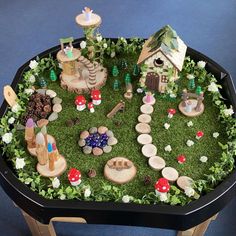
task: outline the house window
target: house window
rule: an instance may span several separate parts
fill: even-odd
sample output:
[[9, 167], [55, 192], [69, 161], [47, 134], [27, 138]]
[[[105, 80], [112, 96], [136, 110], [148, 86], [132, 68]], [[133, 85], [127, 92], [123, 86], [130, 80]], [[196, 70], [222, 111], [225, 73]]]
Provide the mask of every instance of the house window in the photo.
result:
[[153, 63], [156, 67], [160, 67], [163, 66], [164, 62], [164, 61], [159, 58], [156, 59], [155, 58]]
[[164, 83], [168, 83], [168, 79], [166, 75], [162, 75], [161, 78], [161, 82]]

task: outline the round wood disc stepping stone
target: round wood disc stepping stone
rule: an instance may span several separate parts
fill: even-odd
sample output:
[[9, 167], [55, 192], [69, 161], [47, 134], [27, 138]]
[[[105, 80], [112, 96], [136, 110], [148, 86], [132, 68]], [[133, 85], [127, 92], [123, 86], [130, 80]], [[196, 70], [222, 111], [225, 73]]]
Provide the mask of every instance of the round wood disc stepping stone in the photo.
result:
[[150, 125], [149, 125], [145, 123], [138, 123], [135, 127], [135, 128], [138, 133], [145, 134], [149, 134], [151, 132], [151, 128]]
[[180, 176], [177, 180], [177, 184], [181, 189], [185, 190], [186, 187], [191, 187], [193, 183], [193, 179], [189, 178], [191, 177], [185, 176]]
[[140, 111], [144, 114], [152, 114], [154, 110], [153, 106], [152, 106], [148, 104], [145, 104], [140, 107]]
[[179, 175], [176, 169], [175, 169], [171, 167], [165, 167], [162, 171], [162, 176], [168, 180], [168, 181], [173, 182], [177, 180], [179, 176]]
[[[36, 147], [34, 148], [27, 148], [27, 149], [30, 154], [30, 155], [34, 156], [38, 156], [36, 154]], [[47, 138], [48, 142], [52, 143], [56, 143], [56, 141], [54, 137], [48, 134], [47, 133]]]
[[147, 100], [147, 96], [144, 96], [142, 100], [144, 104], [154, 105], [156, 101], [156, 100], [153, 96], [150, 102], [148, 104]]
[[41, 176], [48, 177], [57, 177], [61, 175], [66, 169], [67, 168], [67, 164], [65, 159], [61, 154], [58, 160], [54, 162], [55, 166], [55, 169], [52, 171], [49, 170], [49, 160], [46, 165], [40, 165], [38, 162], [37, 166], [37, 170]]
[[152, 119], [150, 115], [146, 114], [141, 114], [140, 116], [139, 114], [138, 121], [141, 123], [150, 123]]
[[162, 170], [164, 168], [166, 164], [164, 159], [158, 156], [153, 156], [149, 158], [148, 163], [151, 168], [155, 170]]
[[148, 134], [140, 134], [137, 139], [138, 143], [142, 145], [148, 144], [152, 143], [152, 136]]
[[143, 146], [142, 149], [142, 154], [146, 157], [148, 158], [156, 155], [157, 153], [157, 149], [155, 145], [151, 144], [147, 144]]
[[104, 168], [104, 174], [105, 178], [114, 183], [118, 184], [122, 184], [130, 182], [135, 176], [137, 171], [135, 166], [134, 166], [133, 162], [126, 158], [122, 157], [116, 157], [111, 159], [106, 163], [106, 164]]

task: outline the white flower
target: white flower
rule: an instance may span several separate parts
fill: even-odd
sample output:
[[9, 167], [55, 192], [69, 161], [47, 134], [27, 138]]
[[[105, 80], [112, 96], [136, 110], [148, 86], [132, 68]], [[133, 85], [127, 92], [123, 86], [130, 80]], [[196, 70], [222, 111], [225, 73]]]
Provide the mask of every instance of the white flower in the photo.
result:
[[176, 98], [177, 95], [173, 93], [171, 93], [168, 95], [172, 98]]
[[173, 76], [169, 78], [169, 82], [173, 82], [175, 79]]
[[126, 39], [123, 37], [120, 38], [120, 39], [123, 43], [127, 43]]
[[23, 169], [25, 165], [25, 163], [24, 158], [18, 158], [17, 156], [16, 160], [16, 164], [15, 162], [16, 169]]
[[80, 44], [80, 48], [83, 49], [85, 48], [87, 44], [86, 43], [85, 41], [81, 41]]
[[188, 147], [190, 147], [194, 145], [194, 142], [191, 140], [187, 140], [186, 144], [187, 144]]
[[171, 124], [165, 123], [164, 126], [165, 129], [169, 129], [170, 125]]
[[195, 78], [194, 75], [190, 74], [188, 74], [187, 77], [189, 79], [194, 79]]
[[62, 64], [60, 63], [58, 63], [58, 66], [61, 70], [62, 68]]
[[191, 121], [187, 122], [187, 126], [190, 127], [194, 126], [193, 125], [193, 123], [194, 122]]
[[116, 54], [115, 51], [112, 51], [110, 56], [112, 57], [110, 58], [114, 58]]
[[219, 92], [218, 88], [216, 83], [212, 82], [211, 82], [209, 86], [208, 84], [208, 91], [213, 92]]
[[142, 92], [143, 94], [143, 89], [141, 88], [137, 88], [137, 93], [141, 94]]
[[25, 89], [24, 92], [29, 95], [33, 94], [34, 92], [34, 90], [29, 88], [27, 89]]
[[28, 80], [29, 80], [30, 83], [35, 83], [36, 79], [34, 75], [31, 75]]
[[66, 199], [66, 195], [65, 194], [61, 194], [59, 198], [61, 199], [59, 200], [65, 200]]
[[195, 190], [194, 189], [190, 187], [186, 187], [185, 190], [185, 194], [189, 197], [190, 197], [194, 196], [195, 192]]
[[29, 66], [31, 69], [35, 69], [38, 65], [38, 62], [35, 60], [31, 60]]
[[201, 156], [199, 160], [203, 163], [206, 163], [208, 159], [206, 156]]
[[13, 137], [12, 133], [5, 133], [2, 137], [2, 141], [6, 143], [7, 144], [8, 144], [12, 141], [12, 137]]
[[108, 46], [107, 43], [104, 43], [103, 46], [105, 48], [109, 47]]
[[11, 110], [13, 111], [11, 112], [17, 113], [21, 108], [21, 107], [17, 102], [16, 104], [12, 106]]
[[206, 62], [204, 61], [198, 61], [197, 64], [198, 67], [202, 69], [205, 68]]
[[226, 117], [232, 116], [230, 115], [234, 114], [234, 112], [232, 108], [232, 106], [229, 107], [231, 108], [225, 109], [224, 108], [223, 112]]
[[130, 198], [129, 195], [125, 195], [122, 197], [122, 201], [125, 203], [129, 203], [130, 202]]
[[13, 124], [15, 122], [15, 118], [13, 117], [12, 117], [8, 119], [8, 123], [11, 124]]
[[52, 184], [53, 188], [59, 188], [60, 184], [60, 180], [56, 177], [52, 180]]
[[90, 188], [86, 188], [84, 192], [84, 197], [87, 198], [91, 195], [91, 191]]
[[167, 152], [171, 152], [172, 150], [171, 145], [168, 145], [163, 149]]
[[219, 134], [218, 132], [215, 132], [211, 135], [215, 138], [218, 138]]
[[101, 42], [102, 41], [102, 37], [103, 36], [99, 35], [96, 37], [97, 41], [97, 42]]

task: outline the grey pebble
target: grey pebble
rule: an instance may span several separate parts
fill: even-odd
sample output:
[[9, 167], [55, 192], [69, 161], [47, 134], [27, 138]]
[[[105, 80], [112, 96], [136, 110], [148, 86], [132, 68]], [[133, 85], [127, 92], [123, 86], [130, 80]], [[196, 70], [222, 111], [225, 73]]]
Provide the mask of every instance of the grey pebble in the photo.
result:
[[98, 129], [96, 128], [98, 127], [91, 127], [89, 130], [90, 135], [91, 134], [96, 133]]
[[83, 149], [83, 153], [86, 154], [90, 154], [92, 151], [92, 147], [86, 146], [84, 146]]
[[112, 151], [112, 147], [108, 145], [104, 147], [103, 148], [104, 153], [110, 153]]
[[56, 121], [54, 120], [58, 119], [58, 113], [55, 112], [51, 113], [51, 114], [48, 118], [49, 121]]

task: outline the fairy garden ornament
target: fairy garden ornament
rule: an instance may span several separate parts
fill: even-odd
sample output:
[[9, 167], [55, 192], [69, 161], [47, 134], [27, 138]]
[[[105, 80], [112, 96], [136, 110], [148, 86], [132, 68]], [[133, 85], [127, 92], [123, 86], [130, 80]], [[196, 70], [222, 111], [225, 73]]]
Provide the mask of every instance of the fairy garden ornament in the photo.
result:
[[156, 101], [154, 97], [154, 95], [151, 91], [147, 91], [149, 92], [146, 92], [146, 94], [143, 98], [143, 103], [145, 104], [154, 105]]
[[166, 179], [171, 182], [174, 182], [178, 179], [179, 175], [178, 171], [174, 168], [172, 167], [165, 167], [162, 171], [162, 176]]
[[27, 142], [27, 146], [28, 150], [33, 149], [36, 147], [35, 138], [35, 124], [32, 118], [29, 118], [26, 123], [25, 126], [25, 141]]
[[169, 117], [170, 119], [176, 114], [176, 110], [173, 108], [171, 108], [167, 110], [168, 115], [168, 119]]
[[177, 158], [178, 163], [181, 164], [185, 163], [186, 162], [186, 158], [185, 155], [179, 155]]
[[199, 89], [195, 92], [197, 93], [191, 93], [186, 90], [188, 89], [184, 89], [182, 93], [182, 100], [179, 105], [178, 107], [179, 107], [180, 112], [186, 116], [191, 117], [193, 117], [201, 115], [204, 111], [204, 106], [203, 102], [204, 98], [204, 93], [201, 91], [200, 93]]
[[108, 160], [104, 168], [104, 174], [105, 178], [114, 183], [119, 184], [124, 184], [130, 182], [136, 175], [137, 170], [132, 161], [124, 157], [115, 157], [109, 160]]
[[120, 87], [120, 83], [118, 79], [115, 79], [113, 83], [113, 90], [115, 91], [119, 91]]
[[51, 81], [56, 81], [57, 79], [57, 75], [54, 69], [51, 69], [50, 72], [50, 77]]
[[165, 202], [168, 199], [167, 194], [168, 193], [170, 189], [170, 185], [167, 179], [165, 178], [160, 178], [155, 184], [155, 192], [156, 194], [159, 198], [161, 202]]
[[74, 168], [71, 168], [68, 173], [68, 179], [71, 185], [74, 186], [78, 186], [82, 181], [82, 177], [81, 173], [78, 169]]
[[131, 83], [131, 77], [129, 73], [126, 73], [125, 76], [124, 80], [126, 85], [130, 83]]
[[94, 104], [91, 102], [88, 103], [88, 108], [90, 112], [90, 113], [94, 113], [95, 112], [94, 108]]
[[91, 95], [92, 103], [95, 105], [100, 105], [102, 100], [101, 96], [101, 92], [102, 91], [98, 90], [95, 89], [91, 91]]
[[119, 103], [117, 103], [107, 115], [107, 118], [111, 119], [112, 118], [116, 115], [117, 112], [121, 111], [123, 112], [125, 108], [125, 102], [121, 100]]
[[78, 111], [83, 111], [86, 107], [86, 100], [84, 96], [83, 95], [79, 95], [75, 98], [75, 102], [76, 108]]
[[18, 100], [17, 96], [15, 92], [10, 85], [6, 85], [5, 87], [4, 85], [3, 94], [5, 99], [10, 107], [12, 107], [17, 104], [17, 100]]
[[164, 167], [165, 169], [166, 164], [165, 160], [162, 158], [158, 156], [153, 156], [149, 158], [148, 161], [149, 166], [153, 169], [159, 171], [163, 169]]
[[126, 83], [126, 92], [124, 94], [124, 98], [129, 99], [127, 100], [131, 100], [133, 96], [133, 87], [131, 83], [129, 82], [130, 83]]

